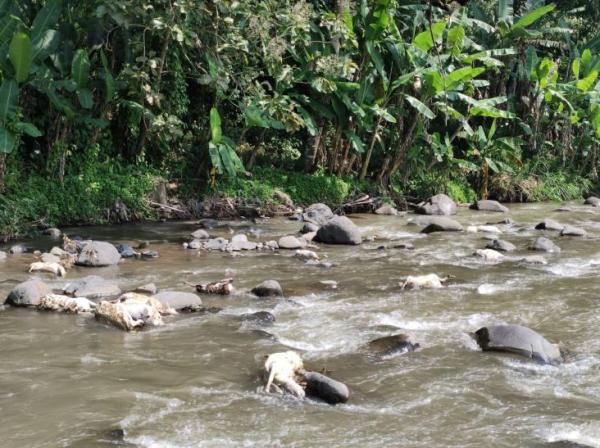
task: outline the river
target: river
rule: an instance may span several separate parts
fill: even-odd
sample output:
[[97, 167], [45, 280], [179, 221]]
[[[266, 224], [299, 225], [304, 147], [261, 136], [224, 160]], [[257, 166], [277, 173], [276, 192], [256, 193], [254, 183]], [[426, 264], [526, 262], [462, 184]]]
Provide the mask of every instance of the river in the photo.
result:
[[[425, 236], [410, 222], [415, 216], [352, 215], [364, 235], [379, 238], [356, 247], [319, 245], [318, 253], [334, 265], [329, 268], [306, 265], [293, 257], [293, 251], [242, 253], [238, 256], [183, 249], [181, 244], [198, 226], [190, 221], [65, 229], [68, 234], [114, 242], [148, 240], [161, 257], [150, 260], [126, 260], [112, 268], [73, 268], [64, 280], [41, 274], [53, 287], [93, 273], [111, 279], [125, 290], [154, 281], [161, 289], [192, 290], [185, 282], [199, 283], [234, 276], [237, 293], [230, 296], [202, 296], [205, 306], [222, 308], [220, 312], [169, 317], [165, 326], [128, 334], [85, 317], [7, 308], [0, 312], [0, 445], [4, 448], [115, 447], [107, 432], [122, 427], [126, 437], [117, 446], [142, 447], [320, 447], [324, 446], [367, 447], [566, 447], [583, 446], [600, 447], [600, 283], [600, 210], [573, 204], [570, 212], [556, 212], [557, 204], [512, 205], [508, 215], [460, 209], [456, 219], [465, 225], [496, 222], [509, 215], [516, 223], [512, 226], [499, 225], [504, 238], [519, 248], [501, 263], [487, 263], [470, 255], [487, 244], [484, 233], [438, 233]], [[330, 376], [347, 384], [352, 392], [348, 403], [335, 406], [263, 393], [260, 375], [265, 355], [292, 348], [300, 352], [308, 368], [328, 370]], [[567, 349], [566, 362], [559, 366], [545, 366], [514, 356], [481, 352], [468, 333], [495, 322], [526, 325]], [[263, 225], [237, 220], [211, 230], [211, 235], [230, 237], [233, 232], [246, 232], [251, 240], [267, 240], [298, 231], [300, 223], [274, 218]], [[363, 348], [371, 339], [401, 332], [410, 334], [422, 348], [406, 355], [374, 359]], [[0, 262], [0, 298], [29, 276], [27, 268], [34, 256], [22, 253]], [[561, 254], [545, 254], [548, 265], [518, 263], [531, 239], [545, 233], [562, 248]], [[400, 290], [399, 283], [404, 276], [431, 273], [454, 276], [449, 287], [438, 290]], [[558, 232], [533, 230], [534, 224], [547, 217], [586, 229], [587, 237], [558, 237]], [[286, 299], [256, 299], [248, 290], [265, 279], [278, 279], [284, 290]], [[277, 317], [273, 326], [259, 327], [240, 320], [242, 313], [269, 310]], [[38, 249], [49, 249], [53, 243], [48, 236], [26, 242]], [[391, 248], [399, 242], [412, 242], [414, 250]], [[334, 290], [325, 280], [338, 282]]]

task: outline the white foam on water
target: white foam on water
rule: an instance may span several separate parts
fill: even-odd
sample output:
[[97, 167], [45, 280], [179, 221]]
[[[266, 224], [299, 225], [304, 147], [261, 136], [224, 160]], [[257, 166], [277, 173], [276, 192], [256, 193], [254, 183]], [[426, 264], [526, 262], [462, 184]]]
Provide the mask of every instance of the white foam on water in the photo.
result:
[[566, 423], [560, 423], [554, 424], [549, 428], [545, 427], [537, 431], [540, 437], [550, 443], [561, 442], [569, 442], [593, 448], [600, 448], [600, 425], [597, 423], [574, 424]]
[[500, 289], [498, 286], [491, 284], [487, 283], [480, 285], [477, 289], [477, 293], [483, 295], [490, 295], [496, 292]]
[[103, 359], [97, 357], [90, 353], [87, 353], [87, 354], [81, 357], [80, 360], [82, 364], [87, 364], [98, 365], [106, 363], [107, 361]]

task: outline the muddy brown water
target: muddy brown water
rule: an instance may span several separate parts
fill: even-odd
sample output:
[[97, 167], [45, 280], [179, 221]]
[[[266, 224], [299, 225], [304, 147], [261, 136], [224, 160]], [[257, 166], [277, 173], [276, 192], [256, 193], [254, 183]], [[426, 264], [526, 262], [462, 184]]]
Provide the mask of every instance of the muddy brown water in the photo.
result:
[[[464, 224], [483, 224], [511, 216], [516, 224], [511, 227], [500, 225], [505, 239], [517, 245], [516, 257], [532, 254], [525, 249], [535, 235], [546, 234], [562, 248], [561, 254], [547, 254], [548, 265], [526, 265], [510, 259], [493, 265], [469, 256], [475, 249], [485, 247], [485, 234], [419, 234], [419, 228], [408, 223], [415, 215], [396, 217], [353, 215], [365, 236], [376, 235], [382, 239], [355, 247], [320, 246], [316, 251], [334, 264], [331, 268], [308, 266], [293, 258], [293, 251], [239, 254], [206, 253], [182, 249], [181, 242], [198, 226], [191, 222], [66, 229], [69, 234], [118, 242], [149, 240], [161, 256], [153, 260], [126, 260], [114, 268], [74, 268], [63, 281], [42, 274], [54, 287], [92, 273], [114, 280], [123, 290], [154, 281], [161, 289], [191, 290], [184, 282], [210, 281], [233, 276], [238, 293], [230, 297], [203, 296], [204, 304], [222, 308], [221, 313], [176, 316], [159, 328], [127, 334], [87, 318], [8, 308], [0, 312], [0, 445], [4, 448], [129, 446], [133, 447], [316, 446], [381, 447], [600, 446], [600, 283], [600, 210], [571, 204], [571, 212], [555, 212], [557, 204], [512, 205], [509, 215], [460, 210], [457, 219]], [[300, 352], [309, 368], [329, 370], [331, 376], [349, 385], [352, 394], [349, 403], [333, 407], [322, 403], [264, 394], [259, 376], [265, 354], [291, 348]], [[517, 357], [479, 352], [468, 333], [493, 323], [515, 323], [532, 327], [553, 342], [561, 342], [569, 351], [566, 362], [558, 367], [544, 366]], [[281, 219], [258, 225], [247, 222], [231, 222], [210, 231], [226, 238], [234, 232], [246, 232], [251, 240], [266, 240], [297, 231], [302, 224]], [[366, 355], [364, 345], [375, 338], [400, 332], [410, 333], [422, 348], [413, 353], [376, 360]], [[27, 267], [34, 256], [24, 253], [0, 262], [0, 298], [28, 276]], [[433, 272], [456, 277], [448, 288], [439, 290], [401, 291], [397, 284], [404, 276]], [[587, 238], [559, 237], [556, 232], [532, 229], [545, 216], [587, 229]], [[252, 297], [247, 290], [270, 277], [282, 283], [286, 300], [263, 300]], [[267, 309], [276, 315], [276, 324], [263, 328], [241, 322], [241, 314]], [[39, 249], [51, 248], [53, 241], [46, 237], [26, 242]], [[117, 442], [108, 433], [118, 427], [124, 431], [124, 440]], [[395, 242], [413, 242], [415, 250], [393, 249]], [[320, 281], [336, 280], [339, 286], [334, 291]]]

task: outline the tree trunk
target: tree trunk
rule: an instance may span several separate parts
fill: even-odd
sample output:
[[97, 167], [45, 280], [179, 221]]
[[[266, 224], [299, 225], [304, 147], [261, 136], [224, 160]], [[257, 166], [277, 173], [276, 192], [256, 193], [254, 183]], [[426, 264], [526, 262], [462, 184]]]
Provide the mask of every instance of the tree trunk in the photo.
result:
[[4, 179], [6, 167], [6, 156], [8, 156], [4, 153], [0, 153], [0, 191], [4, 191]]
[[379, 117], [376, 123], [373, 135], [372, 136], [366, 156], [362, 166], [360, 175], [359, 180], [363, 181], [365, 178], [368, 171], [368, 167], [370, 162], [378, 134], [380, 124], [383, 117]]
[[305, 152], [305, 156], [304, 171], [308, 173], [313, 171], [316, 163], [317, 157], [321, 143], [322, 137], [324, 131], [324, 127], [322, 124], [319, 129], [319, 133], [311, 138], [311, 143], [309, 147], [309, 151]]

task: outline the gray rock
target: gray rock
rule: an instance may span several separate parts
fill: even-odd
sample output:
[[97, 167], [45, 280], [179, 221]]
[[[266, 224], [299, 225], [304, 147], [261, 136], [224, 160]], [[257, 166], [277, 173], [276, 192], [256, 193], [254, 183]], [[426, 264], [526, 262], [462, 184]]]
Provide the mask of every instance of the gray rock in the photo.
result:
[[430, 233], [444, 231], [462, 231], [463, 227], [460, 223], [450, 218], [438, 216], [430, 218], [428, 225], [420, 233]]
[[587, 232], [583, 229], [568, 225], [565, 225], [560, 232], [560, 236], [586, 236]]
[[258, 311], [258, 312], [242, 314], [241, 320], [246, 322], [250, 322], [254, 324], [263, 325], [272, 325], [275, 321], [275, 316], [271, 313], [267, 311]]
[[375, 210], [375, 214], [381, 215], [392, 216], [397, 216], [398, 212], [396, 208], [387, 204], [384, 204]]
[[322, 400], [329, 404], [333, 404], [344, 403], [348, 401], [350, 394], [348, 387], [344, 384], [338, 381], [332, 379], [320, 373], [308, 371], [303, 373], [303, 376], [306, 382], [306, 396], [317, 398]]
[[205, 249], [210, 250], [225, 250], [228, 244], [228, 240], [227, 240], [223, 238], [219, 237], [217, 238], [211, 239], [206, 242], [204, 246]]
[[305, 242], [293, 236], [292, 235], [281, 237], [278, 241], [278, 247], [281, 249], [289, 249], [291, 250], [303, 248], [306, 244]]
[[308, 222], [311, 222], [320, 226], [324, 224], [331, 219], [334, 215], [330, 208], [326, 205], [321, 203], [317, 203], [309, 206], [302, 215], [304, 220]]
[[540, 255], [530, 255], [532, 256], [527, 256], [520, 259], [519, 261], [524, 263], [531, 264], [536, 264], [545, 265], [548, 263], [546, 259], [542, 256]]
[[428, 215], [439, 215], [448, 216], [456, 214], [457, 210], [456, 204], [451, 198], [444, 194], [438, 194], [433, 196], [425, 201], [420, 203], [415, 211], [418, 213]]
[[408, 242], [403, 242], [405, 243], [396, 243], [392, 245], [392, 248], [395, 249], [401, 249], [412, 250], [414, 249], [414, 245], [412, 243]]
[[252, 289], [251, 292], [259, 297], [272, 297], [283, 296], [283, 291], [281, 285], [275, 280], [266, 280]]
[[491, 224], [501, 224], [509, 226], [513, 226], [515, 223], [513, 219], [509, 217], [507, 217], [495, 223], [488, 223], [488, 225]]
[[132, 247], [130, 245], [126, 244], [120, 244], [116, 246], [117, 251], [118, 251], [122, 258], [129, 258], [133, 257], [137, 254], [136, 253]]
[[315, 237], [315, 241], [316, 241], [328, 244], [335, 244], [358, 245], [362, 243], [362, 239], [359, 228], [348, 218], [344, 216], [335, 216], [319, 228]]
[[57, 247], [53, 247], [50, 251], [50, 254], [54, 255], [60, 258], [66, 257], [70, 254], [61, 248]]
[[29, 248], [23, 244], [16, 244], [18, 245], [14, 245], [9, 249], [9, 253], [12, 254], [19, 254], [27, 252]]
[[530, 250], [543, 251], [553, 253], [558, 253], [562, 250], [549, 239], [544, 237], [539, 237], [533, 241], [529, 247]]
[[556, 364], [562, 362], [562, 357], [558, 347], [550, 343], [542, 336], [536, 332], [526, 327], [518, 325], [497, 325], [480, 328], [475, 334], [475, 339], [483, 351], [496, 351], [513, 353], [530, 358], [545, 363], [549, 363]]
[[586, 199], [584, 202], [585, 205], [590, 205], [596, 207], [600, 207], [600, 198], [593, 196], [591, 196], [587, 198]]
[[187, 247], [190, 249], [200, 249], [202, 245], [202, 243], [199, 239], [195, 239], [190, 242], [189, 243]]
[[236, 234], [231, 238], [231, 242], [234, 243], [239, 243], [248, 242], [248, 239], [246, 235], [244, 234]]
[[317, 232], [319, 228], [319, 226], [313, 223], [309, 222], [308, 222], [304, 224], [300, 232], [303, 234], [311, 233], [313, 232]]
[[255, 250], [258, 248], [258, 244], [256, 242], [246, 241], [240, 241], [238, 242], [232, 241], [231, 245], [233, 250], [237, 251], [242, 250]]
[[481, 211], [496, 212], [500, 212], [504, 213], [509, 211], [509, 209], [498, 202], [493, 200], [480, 200], [473, 204], [469, 208]]
[[39, 305], [41, 298], [52, 292], [49, 286], [46, 285], [43, 281], [38, 278], [32, 278], [15, 286], [11, 292], [7, 296], [5, 303], [15, 306], [26, 307]]
[[377, 356], [389, 356], [398, 354], [402, 354], [414, 351], [420, 345], [417, 343], [413, 343], [408, 335], [402, 334], [397, 334], [376, 339], [368, 343], [368, 350]]
[[60, 261], [60, 257], [50, 253], [43, 253], [40, 258], [41, 261], [47, 263], [59, 263]]
[[191, 233], [192, 238], [199, 240], [204, 239], [208, 239], [210, 238], [209, 233], [202, 229], [199, 229]]
[[120, 261], [121, 257], [115, 246], [107, 242], [99, 241], [91, 241], [84, 245], [75, 263], [80, 266], [97, 267], [115, 265]]
[[62, 232], [57, 228], [51, 228], [44, 230], [44, 234], [49, 236], [53, 238], [59, 238], [62, 234]]
[[273, 197], [280, 203], [290, 208], [294, 208], [294, 203], [290, 196], [287, 194], [279, 190], [275, 190], [273, 193]]
[[564, 225], [557, 222], [557, 221], [550, 219], [545, 219], [539, 223], [535, 226], [535, 229], [540, 230], [557, 230], [559, 231], [563, 229]]
[[63, 289], [63, 294], [75, 297], [84, 297], [94, 301], [116, 298], [121, 294], [121, 289], [113, 283], [101, 277], [95, 275], [91, 275], [74, 281], [67, 284]]
[[498, 239], [494, 239], [494, 240], [487, 244], [486, 247], [488, 249], [492, 249], [498, 251], [507, 252], [511, 252], [516, 250], [516, 246], [510, 242]]
[[157, 251], [153, 250], [146, 250], [141, 252], [141, 257], [144, 258], [157, 258], [159, 257], [159, 253]]
[[138, 287], [133, 291], [141, 294], [154, 295], [158, 292], [158, 287], [153, 283], [149, 283]]
[[317, 234], [316, 230], [315, 232], [311, 232], [303, 234], [301, 237], [302, 239], [308, 243], [309, 242], [313, 241]]
[[195, 294], [187, 292], [171, 291], [163, 291], [154, 296], [159, 302], [178, 311], [185, 312], [194, 312], [199, 311], [202, 307], [202, 299]]

